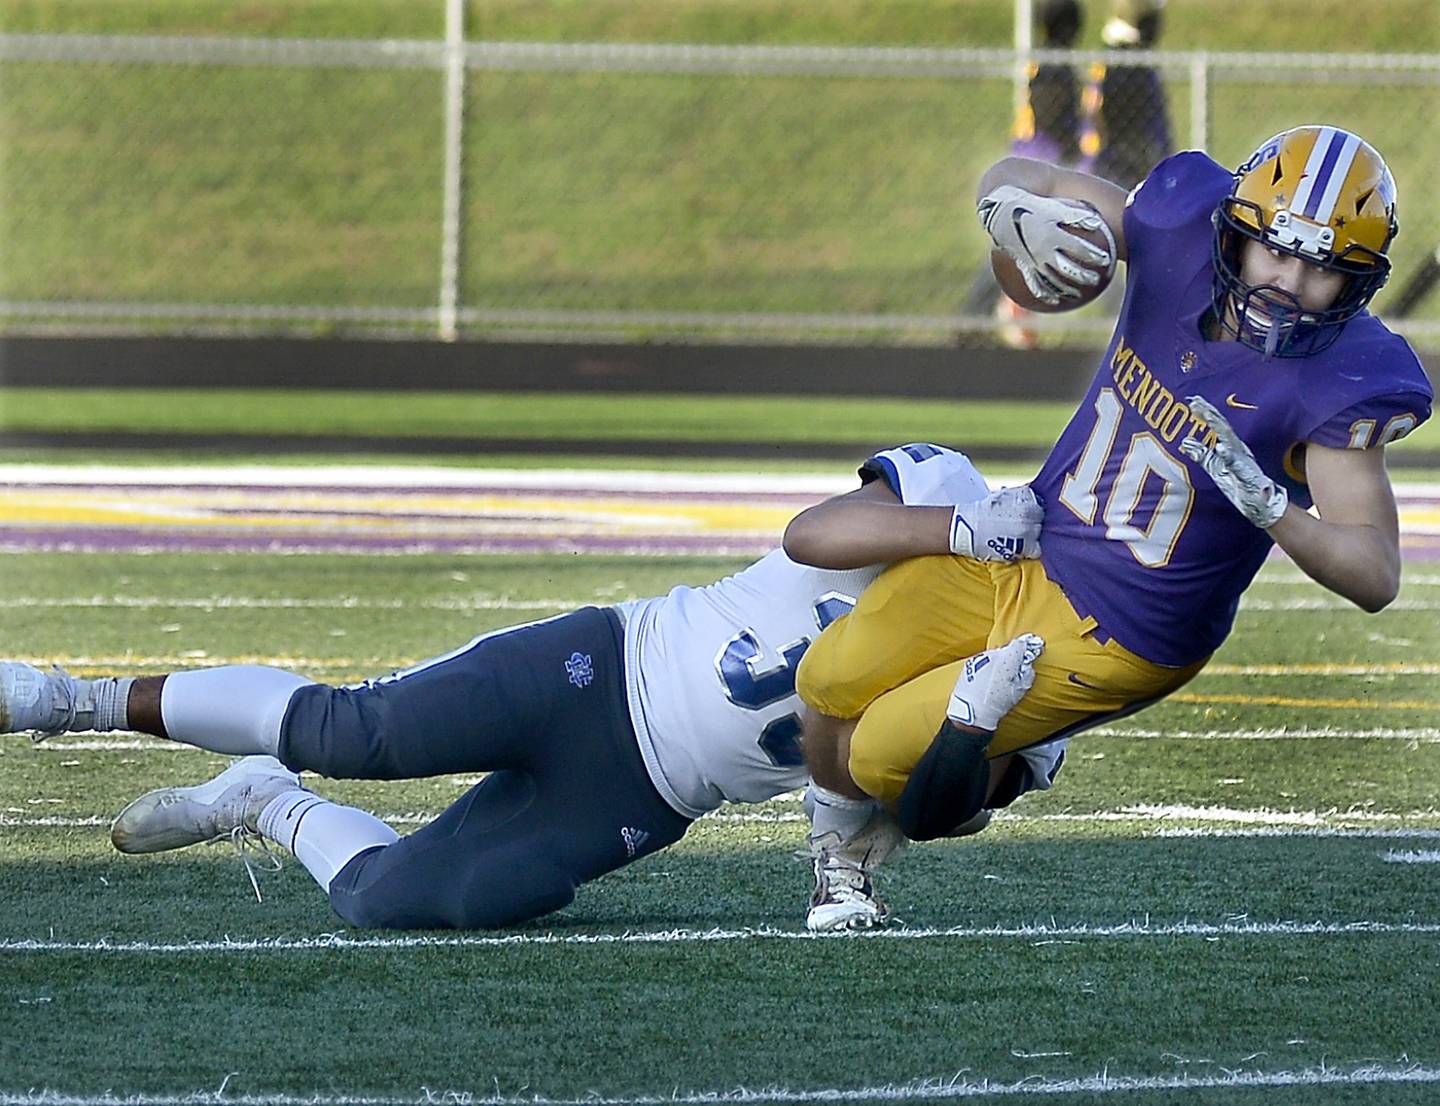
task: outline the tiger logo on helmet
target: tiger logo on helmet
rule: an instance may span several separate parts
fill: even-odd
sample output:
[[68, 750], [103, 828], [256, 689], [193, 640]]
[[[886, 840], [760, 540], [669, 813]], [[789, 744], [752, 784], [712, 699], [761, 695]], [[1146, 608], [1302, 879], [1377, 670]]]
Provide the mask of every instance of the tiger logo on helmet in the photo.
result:
[[[1306, 125], [1282, 132], [1263, 143], [1236, 172], [1234, 185], [1214, 214], [1214, 307], [1221, 326], [1241, 343], [1273, 356], [1304, 356], [1324, 350], [1337, 339], [1344, 323], [1362, 311], [1389, 278], [1391, 265], [1385, 253], [1398, 231], [1395, 182], [1380, 153], [1353, 133], [1332, 126]], [[1292, 297], [1270, 286], [1250, 286], [1241, 278], [1241, 250], [1247, 238], [1347, 277], [1332, 306], [1322, 311], [1302, 311]], [[1264, 328], [1249, 324], [1250, 304], [1263, 299], [1262, 316], [1275, 321]]]

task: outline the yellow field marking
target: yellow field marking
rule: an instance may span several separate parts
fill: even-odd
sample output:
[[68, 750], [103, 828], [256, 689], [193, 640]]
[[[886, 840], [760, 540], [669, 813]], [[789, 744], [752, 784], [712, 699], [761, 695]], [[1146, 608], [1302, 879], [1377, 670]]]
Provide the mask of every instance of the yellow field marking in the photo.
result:
[[1337, 699], [1255, 695], [1221, 695], [1190, 693], [1175, 693], [1165, 701], [1196, 704], [1218, 704], [1280, 706], [1316, 709], [1365, 710], [1420, 710], [1440, 713], [1440, 700], [1399, 700], [1372, 698], [1368, 699], [1356, 698]]
[[[614, 534], [780, 534], [802, 504], [758, 503], [739, 490], [727, 497], [639, 496], [538, 495], [463, 492], [398, 495], [391, 491], [331, 491], [211, 487], [201, 488], [32, 488], [16, 485], [0, 488], [0, 524], [29, 525], [142, 526], [238, 530], [272, 529], [390, 534], [407, 531], [430, 534], [507, 532], [523, 527], [528, 534], [581, 531]], [[1440, 506], [1401, 503], [1401, 530], [1407, 535], [1440, 534]]]
[[1375, 664], [1352, 664], [1318, 663], [1240, 665], [1228, 664], [1212, 664], [1203, 669], [1204, 675], [1221, 676], [1258, 676], [1273, 677], [1296, 676], [1369, 676], [1392, 675], [1440, 675], [1440, 663], [1391, 662]]
[[777, 539], [798, 507], [749, 502], [741, 494], [730, 500], [710, 499], [566, 496], [448, 495], [401, 496], [360, 492], [330, 493], [212, 489], [36, 490], [0, 487], [0, 524], [35, 525], [112, 525], [239, 530], [289, 530], [358, 533], [488, 534], [522, 532], [531, 537], [574, 532], [617, 534], [774, 534]]

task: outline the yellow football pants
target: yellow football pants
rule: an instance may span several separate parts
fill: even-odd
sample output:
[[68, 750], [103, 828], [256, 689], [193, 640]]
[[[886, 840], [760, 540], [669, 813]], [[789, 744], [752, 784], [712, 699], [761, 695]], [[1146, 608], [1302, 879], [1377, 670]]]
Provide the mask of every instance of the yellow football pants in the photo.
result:
[[797, 690], [807, 706], [833, 717], [859, 720], [851, 740], [849, 769], [857, 786], [888, 803], [897, 800], [911, 771], [938, 732], [963, 661], [982, 650], [1005, 644], [1024, 631], [1038, 634], [1045, 642], [1033, 687], [1001, 722], [989, 751], [994, 758], [1138, 709], [1177, 690], [1204, 667], [1205, 659], [1184, 668], [1167, 668], [1144, 660], [1111, 640], [1096, 640], [1094, 618], [1081, 618], [1035, 559], [1008, 564], [950, 556], [927, 556], [900, 562], [883, 572], [864, 592], [852, 612], [828, 626], [806, 653], [797, 672]]

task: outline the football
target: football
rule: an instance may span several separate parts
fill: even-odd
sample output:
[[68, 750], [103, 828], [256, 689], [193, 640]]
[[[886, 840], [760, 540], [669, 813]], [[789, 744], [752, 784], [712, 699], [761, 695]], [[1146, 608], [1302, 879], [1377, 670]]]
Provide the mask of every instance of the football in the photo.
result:
[[[1059, 305], [1050, 305], [1038, 299], [1030, 292], [1013, 260], [1003, 250], [991, 250], [991, 266], [999, 284], [1006, 296], [1019, 306], [1030, 311], [1049, 313], [1072, 310], [1093, 302], [1105, 289], [1113, 278], [1116, 266], [1113, 260], [1108, 271], [1096, 270], [1101, 278], [1097, 284], [1084, 290], [1078, 299], [1066, 299]], [[1078, 227], [1066, 227], [1068, 231], [1102, 249], [1109, 251], [1115, 248], [1104, 230], [1085, 230]]]

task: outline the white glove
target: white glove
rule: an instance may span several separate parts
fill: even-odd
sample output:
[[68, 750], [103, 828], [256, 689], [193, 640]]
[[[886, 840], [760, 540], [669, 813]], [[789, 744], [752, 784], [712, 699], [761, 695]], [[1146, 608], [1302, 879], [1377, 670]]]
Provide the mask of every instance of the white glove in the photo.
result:
[[[1117, 249], [1112, 230], [1094, 207], [1078, 201], [1038, 196], [1011, 185], [999, 186], [980, 200], [976, 208], [982, 223], [996, 245], [1013, 259], [1029, 291], [1044, 303], [1058, 307], [1063, 300], [1080, 298], [1084, 289], [1095, 286], [1114, 269]], [[1110, 245], [1107, 252], [1063, 228], [1072, 227], [1101, 232]]]
[[947, 717], [954, 723], [994, 733], [1002, 719], [1022, 698], [1033, 685], [1035, 677], [1034, 664], [1043, 651], [1044, 641], [1036, 635], [1025, 632], [1003, 646], [982, 652], [966, 660], [947, 707]]
[[952, 553], [983, 561], [1012, 561], [1040, 556], [1040, 529], [1044, 518], [1043, 508], [1029, 485], [1003, 489], [975, 502], [956, 506], [951, 518], [950, 546]]
[[1207, 447], [1193, 436], [1187, 436], [1180, 445], [1181, 453], [1200, 464], [1231, 503], [1253, 524], [1263, 529], [1269, 529], [1282, 517], [1288, 507], [1288, 493], [1265, 474], [1249, 448], [1217, 408], [1200, 396], [1190, 396], [1187, 401], [1191, 411], [1206, 421], [1218, 439], [1212, 447]]

